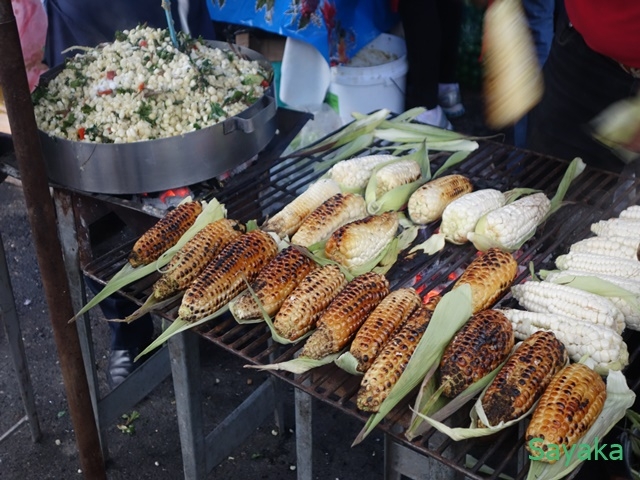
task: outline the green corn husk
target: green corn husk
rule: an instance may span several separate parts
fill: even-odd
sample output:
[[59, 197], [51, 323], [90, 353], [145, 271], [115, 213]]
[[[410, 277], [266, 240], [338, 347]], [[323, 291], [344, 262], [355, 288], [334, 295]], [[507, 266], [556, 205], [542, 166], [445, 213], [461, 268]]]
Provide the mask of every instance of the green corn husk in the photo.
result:
[[357, 367], [359, 362], [351, 353], [352, 352], [347, 351], [339, 356], [335, 361], [336, 365], [343, 370], [353, 375], [360, 376], [364, 375], [364, 372], [358, 371]]
[[340, 161], [351, 158], [364, 151], [370, 147], [374, 140], [373, 134], [367, 133], [358, 137], [325, 156], [325, 160], [314, 165], [314, 172], [323, 171], [327, 170]]
[[[203, 209], [192, 226], [187, 230], [176, 244], [161, 255], [156, 262], [146, 265], [134, 268], [127, 262], [120, 271], [116, 273], [96, 295], [69, 320], [69, 323], [73, 322], [82, 315], [92, 308], [96, 306], [106, 298], [126, 286], [150, 274], [168, 264], [175, 254], [197, 233], [207, 224], [226, 217], [226, 210], [223, 204], [220, 204], [215, 198], [208, 202], [203, 202]], [[191, 201], [191, 197], [187, 197], [181, 203]]]
[[274, 371], [276, 370], [285, 371], [296, 374], [301, 374], [318, 367], [329, 364], [335, 361], [345, 350], [335, 354], [331, 354], [318, 360], [300, 357], [284, 362], [265, 365], [245, 365], [244, 368], [249, 368], [264, 371]]
[[601, 143], [611, 149], [623, 162], [627, 163], [636, 160], [640, 157], [640, 153], [629, 150], [627, 147], [640, 130], [640, 93], [632, 98], [622, 100], [615, 103], [608, 107], [597, 116], [590, 123], [593, 137]]
[[434, 371], [438, 366], [444, 350], [455, 334], [471, 316], [472, 309], [471, 298], [471, 290], [468, 285], [464, 285], [445, 294], [437, 306], [421, 340], [407, 365], [405, 370], [380, 407], [378, 412], [370, 416], [364, 427], [353, 442], [353, 446], [361, 442], [389, 412], [421, 382], [430, 371]]

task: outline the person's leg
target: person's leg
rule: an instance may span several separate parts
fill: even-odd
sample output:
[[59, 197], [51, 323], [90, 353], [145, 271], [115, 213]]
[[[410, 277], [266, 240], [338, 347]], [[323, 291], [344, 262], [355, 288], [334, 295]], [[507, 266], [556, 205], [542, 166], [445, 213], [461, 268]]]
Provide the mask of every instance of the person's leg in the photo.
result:
[[438, 91], [438, 102], [449, 118], [455, 118], [464, 114], [465, 110], [461, 98], [460, 90], [457, 78], [457, 67], [463, 8], [461, 0], [437, 0], [438, 18], [440, 19], [441, 39], [440, 69]]
[[625, 72], [616, 62], [589, 49], [578, 32], [570, 26], [567, 19], [563, 17], [559, 22], [550, 54], [543, 68], [545, 90], [542, 100], [531, 112], [527, 145], [529, 149], [569, 160], [577, 156], [581, 157], [587, 164], [614, 171], [621, 171], [623, 163], [608, 149], [592, 138], [588, 125], [593, 118], [608, 106], [616, 101], [633, 95], [638, 87], [638, 81]]

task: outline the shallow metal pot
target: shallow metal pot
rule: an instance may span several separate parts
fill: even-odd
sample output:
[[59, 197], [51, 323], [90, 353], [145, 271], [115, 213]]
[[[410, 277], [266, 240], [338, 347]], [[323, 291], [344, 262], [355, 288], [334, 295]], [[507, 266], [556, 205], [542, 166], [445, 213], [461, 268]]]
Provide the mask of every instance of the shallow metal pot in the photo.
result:
[[[276, 105], [273, 84], [258, 101], [239, 114], [215, 125], [174, 137], [120, 144], [102, 144], [72, 141], [52, 136], [40, 131], [40, 136], [49, 179], [56, 184], [85, 192], [111, 194], [132, 194], [163, 191], [200, 182], [215, 177], [240, 165], [264, 149], [276, 133]], [[270, 62], [258, 52], [234, 45], [233, 49], [251, 59], [259, 61], [266, 70], [273, 71]], [[230, 46], [226, 42], [208, 41], [209, 46], [230, 50]], [[43, 80], [50, 80], [57, 72], [52, 70], [52, 75]]]

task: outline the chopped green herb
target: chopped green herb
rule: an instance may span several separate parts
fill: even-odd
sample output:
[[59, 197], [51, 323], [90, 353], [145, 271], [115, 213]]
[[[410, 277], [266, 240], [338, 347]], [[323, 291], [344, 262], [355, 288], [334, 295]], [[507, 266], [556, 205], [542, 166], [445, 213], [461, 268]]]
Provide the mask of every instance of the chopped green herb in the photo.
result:
[[152, 113], [152, 106], [147, 103], [148, 102], [142, 102], [142, 103], [136, 112], [142, 119], [152, 125], [155, 125], [155, 120], [150, 118], [150, 114]]

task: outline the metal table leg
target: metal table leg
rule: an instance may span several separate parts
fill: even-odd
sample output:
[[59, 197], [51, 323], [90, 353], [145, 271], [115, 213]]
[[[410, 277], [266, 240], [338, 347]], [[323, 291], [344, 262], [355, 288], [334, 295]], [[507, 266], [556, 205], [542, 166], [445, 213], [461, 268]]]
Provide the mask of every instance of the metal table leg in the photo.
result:
[[313, 397], [297, 387], [295, 390], [295, 408], [296, 458], [297, 480], [312, 480], [313, 436], [313, 430], [312, 426], [313, 416]]

